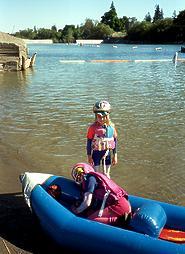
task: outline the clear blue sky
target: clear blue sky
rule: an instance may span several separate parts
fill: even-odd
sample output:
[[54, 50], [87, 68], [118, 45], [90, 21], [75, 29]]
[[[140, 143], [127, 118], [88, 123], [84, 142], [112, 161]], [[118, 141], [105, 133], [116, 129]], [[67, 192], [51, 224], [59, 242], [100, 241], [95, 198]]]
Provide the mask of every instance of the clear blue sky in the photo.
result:
[[[109, 11], [112, 0], [0, 0], [0, 31], [10, 33], [36, 26], [36, 28], [51, 28], [52, 25], [56, 25], [57, 29], [62, 28], [67, 24], [81, 25], [85, 20], [87, 18], [100, 21], [102, 16], [105, 12]], [[147, 13], [150, 12], [151, 17], [153, 17], [155, 8], [157, 4], [163, 9], [164, 17], [172, 17], [174, 11], [175, 9], [178, 16], [179, 11], [185, 10], [185, 0], [113, 0], [119, 18], [123, 16], [132, 17], [136, 17], [138, 21], [142, 21]]]

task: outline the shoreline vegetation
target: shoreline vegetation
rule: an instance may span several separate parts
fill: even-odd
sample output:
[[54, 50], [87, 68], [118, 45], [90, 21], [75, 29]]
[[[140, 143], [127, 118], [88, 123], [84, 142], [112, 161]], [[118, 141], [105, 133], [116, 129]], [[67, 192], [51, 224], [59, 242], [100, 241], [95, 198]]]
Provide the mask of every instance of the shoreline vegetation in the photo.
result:
[[84, 24], [75, 26], [76, 25], [65, 25], [63, 29], [58, 29], [54, 24], [51, 29], [41, 28], [37, 29], [35, 25], [33, 29], [20, 30], [12, 35], [23, 39], [36, 40], [49, 39], [53, 41], [53, 43], [75, 43], [78, 39], [85, 40], [94, 39], [99, 40], [103, 40], [103, 43], [109, 43], [118, 44], [122, 43], [127, 44], [183, 44], [185, 41], [185, 10], [180, 11], [177, 16], [175, 9], [171, 17], [164, 18], [163, 10], [157, 4], [155, 7], [153, 19], [148, 11], [143, 21], [137, 21], [137, 17], [129, 17], [125, 16], [121, 17], [118, 17], [116, 9], [113, 0], [109, 11], [105, 12], [101, 18], [101, 22], [90, 19], [86, 19]]

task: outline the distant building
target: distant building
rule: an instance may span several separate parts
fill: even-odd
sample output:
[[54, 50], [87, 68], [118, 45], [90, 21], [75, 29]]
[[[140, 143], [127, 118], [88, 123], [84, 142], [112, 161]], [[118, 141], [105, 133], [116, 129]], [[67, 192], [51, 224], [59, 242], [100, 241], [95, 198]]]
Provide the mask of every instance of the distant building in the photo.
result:
[[28, 56], [28, 51], [25, 43], [22, 39], [18, 38], [17, 38], [6, 33], [0, 32], [0, 70], [9, 71], [17, 71], [24, 70], [29, 67], [33, 66], [35, 61], [36, 56], [36, 52], [30, 59]]

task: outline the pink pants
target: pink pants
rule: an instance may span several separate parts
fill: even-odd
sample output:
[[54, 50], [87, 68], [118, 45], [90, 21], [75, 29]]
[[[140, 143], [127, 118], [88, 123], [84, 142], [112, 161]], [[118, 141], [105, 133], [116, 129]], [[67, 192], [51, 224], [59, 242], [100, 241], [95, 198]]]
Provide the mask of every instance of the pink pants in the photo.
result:
[[119, 217], [123, 215], [127, 214], [127, 215], [131, 213], [131, 208], [130, 204], [128, 200], [124, 198], [121, 198], [118, 203], [118, 204], [106, 207], [103, 211], [103, 213], [101, 217], [98, 216], [100, 210], [96, 211], [88, 216], [88, 219], [94, 220], [102, 223], [107, 224], [114, 225]]

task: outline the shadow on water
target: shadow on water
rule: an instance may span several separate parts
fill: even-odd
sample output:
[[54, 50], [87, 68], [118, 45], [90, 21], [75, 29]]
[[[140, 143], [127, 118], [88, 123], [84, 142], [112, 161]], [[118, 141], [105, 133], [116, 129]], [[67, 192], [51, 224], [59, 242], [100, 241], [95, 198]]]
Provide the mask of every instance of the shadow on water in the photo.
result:
[[8, 194], [0, 194], [0, 235], [1, 239], [0, 244], [0, 254], [9, 253], [21, 253], [47, 254], [58, 253], [62, 254], [69, 253], [69, 250], [62, 248], [57, 247], [55, 243], [49, 238], [44, 234], [38, 222], [29, 209], [26, 205], [23, 198], [21, 193], [12, 193]]

